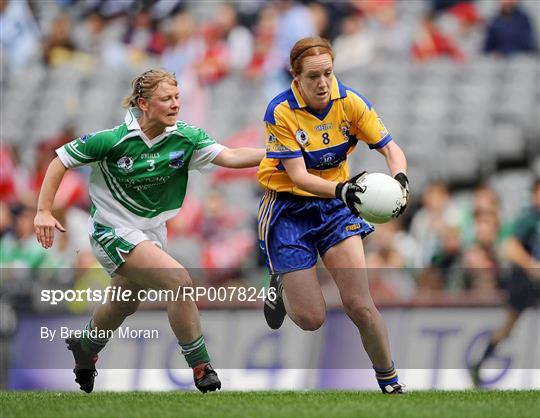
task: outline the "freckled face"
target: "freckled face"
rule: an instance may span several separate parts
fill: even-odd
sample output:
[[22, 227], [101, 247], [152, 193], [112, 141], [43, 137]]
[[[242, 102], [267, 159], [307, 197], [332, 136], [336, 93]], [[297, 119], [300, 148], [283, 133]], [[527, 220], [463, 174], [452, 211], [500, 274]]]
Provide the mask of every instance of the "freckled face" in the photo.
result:
[[325, 109], [330, 100], [331, 85], [333, 80], [333, 63], [330, 54], [324, 54], [316, 56], [310, 56], [303, 59], [302, 64], [302, 72], [294, 77], [298, 88], [304, 100], [309, 107], [319, 111]]
[[176, 122], [179, 110], [179, 92], [177, 86], [167, 81], [163, 81], [158, 84], [158, 86], [146, 103], [148, 119], [164, 126], [173, 126]]

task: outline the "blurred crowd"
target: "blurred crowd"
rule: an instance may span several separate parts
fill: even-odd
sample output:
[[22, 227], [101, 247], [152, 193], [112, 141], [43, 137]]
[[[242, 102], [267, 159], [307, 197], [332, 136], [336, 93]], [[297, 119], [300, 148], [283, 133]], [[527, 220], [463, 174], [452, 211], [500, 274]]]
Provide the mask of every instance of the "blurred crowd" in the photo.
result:
[[[43, 2], [36, 0], [1, 0], [0, 5], [0, 21], [3, 27], [1, 42], [7, 69], [15, 72], [37, 58], [48, 66], [57, 66], [72, 60], [80, 61], [80, 65], [96, 65], [116, 68], [152, 59], [181, 76], [189, 72], [202, 84], [217, 83], [232, 72], [239, 72], [249, 79], [277, 80], [287, 73], [288, 52], [296, 40], [304, 36], [319, 35], [332, 40], [336, 52], [336, 71], [371, 63], [389, 56], [397, 56], [423, 62], [445, 56], [459, 62], [469, 60], [482, 53], [506, 56], [519, 53], [537, 53], [535, 22], [528, 9], [518, 0], [479, 1], [469, 0], [428, 0], [410, 3], [393, 0], [319, 1], [297, 1], [289, 0], [234, 2], [195, 2], [176, 0], [61, 0]], [[490, 3], [488, 16], [481, 14], [486, 3]], [[415, 9], [411, 19], [408, 11]]]
[[[519, 54], [537, 54], [534, 16], [517, 0], [499, 0], [488, 16], [482, 13], [484, 2], [469, 0], [430, 0], [420, 3], [391, 0], [329, 1], [304, 1], [194, 2], [175, 0], [60, 0], [45, 2], [37, 0], [0, 0], [0, 13], [3, 83], [8, 83], [11, 75], [32, 64], [55, 68], [68, 63], [82, 69], [100, 67], [111, 68], [161, 66], [175, 72], [191, 103], [205, 86], [217, 85], [233, 74], [263, 85], [268, 98], [290, 83], [287, 65], [289, 49], [298, 38], [317, 34], [331, 40], [336, 51], [335, 72], [368, 66], [390, 57], [422, 63], [445, 57], [460, 64], [487, 53], [507, 58]], [[375, 299], [391, 303], [461, 301], [473, 300], [494, 303], [500, 301], [507, 263], [504, 240], [512, 231], [513, 219], [503, 217], [499, 194], [487, 184], [454, 193], [445, 182], [431, 182], [416, 196], [404, 219], [377, 226], [376, 233], [365, 241], [372, 289]], [[91, 253], [86, 230], [89, 204], [86, 187], [89, 168], [68, 171], [55, 202], [55, 215], [68, 230], [63, 234], [57, 233], [55, 247], [45, 252], [32, 234], [36, 199], [46, 170], [56, 148], [82, 133], [69, 124], [58, 136], [42, 139], [34, 152], [0, 143], [0, 266], [3, 270], [2, 292], [11, 291], [23, 306], [36, 308], [32, 298], [36, 283], [78, 288], [107, 285], [107, 279]], [[237, 174], [219, 171], [212, 174], [211, 188], [203, 195], [189, 195], [179, 215], [169, 223], [169, 244], [172, 254], [191, 269], [196, 282], [203, 285], [266, 285], [268, 277], [259, 254], [256, 235], [256, 213], [225, 198], [229, 182], [238, 182], [255, 197], [259, 192], [253, 170]], [[407, 21], [408, 6], [422, 9]], [[530, 201], [525, 199], [517, 205], [524, 208]], [[32, 164], [22, 163], [31, 154]], [[321, 282], [328, 281], [321, 270]]]

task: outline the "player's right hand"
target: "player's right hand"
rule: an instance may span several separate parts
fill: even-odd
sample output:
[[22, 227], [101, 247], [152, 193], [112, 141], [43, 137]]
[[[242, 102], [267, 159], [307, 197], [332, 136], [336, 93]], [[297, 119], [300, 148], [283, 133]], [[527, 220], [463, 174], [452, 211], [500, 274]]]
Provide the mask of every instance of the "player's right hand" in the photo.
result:
[[359, 216], [360, 214], [355, 204], [360, 205], [361, 201], [357, 193], [362, 193], [366, 190], [362, 186], [358, 184], [358, 180], [364, 176], [368, 173], [364, 171], [359, 174], [353, 177], [346, 182], [338, 183], [335, 190], [335, 197], [343, 201], [355, 216]]
[[36, 236], [38, 242], [46, 249], [51, 247], [53, 243], [54, 239], [54, 229], [56, 228], [61, 232], [65, 232], [66, 230], [60, 223], [52, 214], [50, 211], [38, 210], [38, 211], [34, 219], [34, 229]]

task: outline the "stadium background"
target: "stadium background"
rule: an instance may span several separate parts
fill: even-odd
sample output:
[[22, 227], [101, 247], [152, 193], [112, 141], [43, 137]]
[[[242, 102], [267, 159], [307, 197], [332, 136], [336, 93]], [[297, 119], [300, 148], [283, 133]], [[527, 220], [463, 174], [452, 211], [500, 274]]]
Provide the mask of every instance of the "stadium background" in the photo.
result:
[[[1, 263], [2, 268], [0, 350], [2, 355], [1, 380], [3, 388], [73, 389], [70, 370], [24, 370], [27, 360], [36, 355], [28, 339], [40, 345], [35, 328], [54, 321], [82, 326], [92, 307], [82, 303], [50, 307], [39, 302], [39, 289], [105, 286], [108, 279], [97, 269], [86, 238], [88, 169], [67, 174], [55, 203], [58, 216], [68, 229], [48, 252], [41, 249], [32, 234], [36, 196], [55, 147], [80, 135], [113, 126], [124, 120], [120, 102], [134, 76], [157, 65], [176, 72], [181, 88], [181, 119], [204, 128], [221, 143], [233, 146], [264, 146], [262, 118], [267, 101], [289, 85], [286, 54], [297, 38], [318, 33], [331, 39], [337, 53], [336, 76], [368, 97], [408, 157], [413, 201], [403, 220], [382, 226], [366, 242], [372, 292], [388, 322], [393, 346], [406, 352], [397, 361], [412, 388], [461, 388], [470, 386], [464, 370], [467, 357], [501, 319], [506, 263], [500, 247], [517, 214], [528, 204], [531, 183], [540, 173], [539, 3], [534, 0], [517, 2], [532, 28], [512, 19], [506, 26], [493, 23], [501, 6], [500, 1], [461, 1], [457, 0], [320, 2], [254, 1], [233, 3], [198, 1], [49, 1], [13, 0], [0, 2], [2, 60], [0, 121]], [[338, 308], [336, 289], [321, 271], [321, 280], [331, 313], [323, 330], [307, 334], [288, 326], [276, 333], [266, 329], [259, 307], [202, 303], [204, 331], [209, 341], [220, 341], [211, 349], [228, 389], [240, 389], [246, 375], [257, 388], [375, 388], [370, 370], [346, 370], [370, 366], [359, 351], [359, 338]], [[255, 217], [260, 191], [252, 169], [233, 172], [221, 169], [191, 176], [189, 196], [179, 216], [169, 223], [169, 252], [190, 269], [198, 284], [212, 286], [263, 286], [268, 279], [256, 246]], [[489, 385], [502, 388], [538, 387], [538, 309], [522, 319], [511, 340], [501, 346], [502, 357], [494, 363]], [[122, 371], [112, 372], [115, 356], [105, 352], [97, 389], [158, 389], [191, 388], [189, 370], [170, 371], [167, 356], [157, 355], [158, 363], [139, 363], [141, 342], [132, 347]], [[382, 157], [359, 146], [351, 158], [351, 170], [386, 171]], [[168, 336], [163, 314], [150, 305], [129, 320], [134, 326], [157, 325]], [[234, 339], [239, 358], [227, 358], [233, 337], [224, 331], [236, 328], [247, 331]], [[36, 361], [65, 358], [64, 352], [49, 346]], [[336, 358], [347, 358], [348, 364], [336, 363]]]

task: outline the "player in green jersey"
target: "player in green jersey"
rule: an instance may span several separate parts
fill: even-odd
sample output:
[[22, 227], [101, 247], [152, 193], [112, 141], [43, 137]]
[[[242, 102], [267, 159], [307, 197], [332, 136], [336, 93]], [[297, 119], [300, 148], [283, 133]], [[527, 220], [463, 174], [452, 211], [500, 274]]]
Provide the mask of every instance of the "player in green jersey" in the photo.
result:
[[[176, 120], [179, 110], [179, 93], [175, 74], [162, 70], [149, 70], [133, 80], [131, 95], [125, 98], [123, 105], [129, 109], [123, 123], [115, 128], [81, 136], [57, 150], [57, 155], [48, 168], [40, 194], [34, 224], [38, 242], [45, 248], [50, 248], [53, 242], [55, 228], [64, 233], [64, 228], [51, 213], [54, 198], [66, 170], [88, 164], [93, 168], [88, 186], [92, 205], [89, 226], [90, 239], [95, 256], [112, 278], [111, 285], [131, 291], [134, 296], [141, 290], [149, 288], [177, 291], [178, 287], [191, 287], [192, 282], [186, 269], [166, 252], [166, 221], [178, 213], [185, 197], [189, 170], [201, 169], [210, 164], [233, 168], [256, 167], [264, 156], [264, 149], [244, 148], [231, 149], [217, 143], [201, 129]], [[75, 358], [74, 372], [81, 389], [89, 393], [93, 390], [98, 353], [107, 344], [107, 339], [93, 338], [97, 330], [116, 330], [128, 316], [136, 311], [140, 302], [134, 298], [128, 301], [109, 300], [96, 308], [82, 339], [70, 339], [66, 341]], [[193, 368], [195, 386], [203, 392], [219, 389], [221, 385], [216, 373], [212, 368], [201, 331], [199, 314], [195, 304], [189, 297], [185, 300], [167, 301], [167, 311], [170, 324], [189, 366]]]

